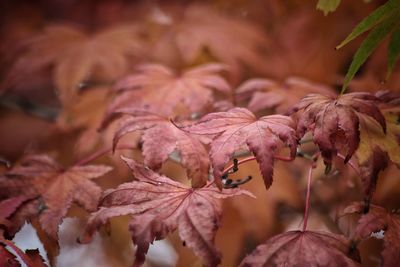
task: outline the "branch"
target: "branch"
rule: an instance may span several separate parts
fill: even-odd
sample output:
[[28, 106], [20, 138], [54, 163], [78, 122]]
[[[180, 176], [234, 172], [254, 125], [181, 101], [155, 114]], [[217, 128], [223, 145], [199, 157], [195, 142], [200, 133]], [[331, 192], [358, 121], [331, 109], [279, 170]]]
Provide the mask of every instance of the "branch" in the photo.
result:
[[[81, 166], [86, 164], [104, 155], [113, 151], [113, 149], [112, 147], [105, 147], [84, 158], [77, 161], [74, 165], [77, 166]], [[120, 145], [122, 146], [117, 146], [114, 150], [127, 150], [136, 149], [136, 147], [125, 145]]]

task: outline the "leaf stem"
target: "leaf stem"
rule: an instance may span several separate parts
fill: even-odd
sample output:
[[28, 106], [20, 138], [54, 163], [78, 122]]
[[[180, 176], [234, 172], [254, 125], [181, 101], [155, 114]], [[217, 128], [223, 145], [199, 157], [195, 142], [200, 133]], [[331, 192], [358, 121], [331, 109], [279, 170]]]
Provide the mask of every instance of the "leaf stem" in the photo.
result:
[[[77, 161], [74, 165], [75, 166], [81, 166], [86, 164], [104, 155], [113, 151], [113, 148], [111, 147], [105, 147], [96, 151], [92, 154], [88, 156]], [[136, 147], [125, 145], [121, 145], [117, 147], [116, 146], [115, 150], [124, 150], [135, 149]]]
[[318, 154], [317, 154], [313, 157], [313, 161], [309, 169], [308, 174], [307, 187], [306, 200], [304, 213], [303, 232], [306, 231], [307, 227], [308, 220], [310, 207], [310, 202], [311, 188], [312, 172], [315, 167], [316, 169], [316, 162], [318, 158]]

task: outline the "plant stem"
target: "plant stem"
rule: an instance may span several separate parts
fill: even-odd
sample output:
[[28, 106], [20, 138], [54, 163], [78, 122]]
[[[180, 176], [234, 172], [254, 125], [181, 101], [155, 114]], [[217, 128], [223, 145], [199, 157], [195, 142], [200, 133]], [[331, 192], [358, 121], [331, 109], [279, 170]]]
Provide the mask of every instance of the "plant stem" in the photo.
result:
[[[113, 148], [111, 147], [105, 147], [96, 151], [92, 154], [84, 158], [77, 161], [74, 165], [77, 166], [81, 166], [86, 164], [108, 153], [113, 151]], [[115, 150], [122, 150], [135, 149], [136, 147], [126, 145], [122, 145], [117, 147], [116, 146]]]
[[313, 160], [308, 172], [307, 188], [306, 199], [304, 215], [303, 227], [303, 231], [305, 231], [307, 228], [308, 219], [309, 215], [310, 205], [311, 187], [312, 173], [313, 169], [316, 168], [316, 163], [320, 154], [320, 152], [317, 152], [317, 153], [313, 155], [312, 160]]
[[[223, 170], [223, 174], [225, 174], [227, 173], [235, 167], [249, 161], [256, 160], [256, 157], [254, 156], [251, 156], [247, 157], [237, 161], [237, 164], [231, 164]], [[289, 162], [294, 160], [294, 158], [279, 156], [277, 155], [273, 157], [277, 160]]]
[[314, 166], [312, 164], [310, 168], [309, 167], [308, 176], [307, 186], [306, 201], [304, 215], [303, 230], [304, 232], [307, 228], [308, 218], [309, 217], [310, 201], [311, 183], [312, 175], [312, 171], [314, 168]]

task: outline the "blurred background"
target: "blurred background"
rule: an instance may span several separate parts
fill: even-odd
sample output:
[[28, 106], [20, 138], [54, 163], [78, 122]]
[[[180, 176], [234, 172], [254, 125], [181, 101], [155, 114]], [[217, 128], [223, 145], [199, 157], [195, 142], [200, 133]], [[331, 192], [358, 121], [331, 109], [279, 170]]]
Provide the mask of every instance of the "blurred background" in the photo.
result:
[[[114, 93], [110, 88], [119, 79], [134, 72], [137, 66], [144, 63], [162, 64], [179, 72], [188, 68], [211, 62], [219, 62], [227, 65], [230, 70], [222, 74], [232, 88], [238, 88], [245, 80], [257, 78], [268, 79], [273, 85], [257, 88], [260, 97], [272, 91], [283, 96], [273, 103], [255, 103], [244, 91], [233, 92], [238, 105], [247, 106], [259, 115], [283, 113], [306, 94], [315, 91], [338, 91], [353, 55], [360, 44], [360, 38], [337, 52], [334, 47], [339, 44], [360, 20], [385, 1], [343, 1], [335, 12], [326, 14], [316, 9], [316, 1], [241, 0], [188, 1], [56, 0], [20, 1], [0, 1], [0, 160], [15, 161], [28, 151], [40, 151], [54, 155], [67, 165], [111, 142], [113, 130], [97, 131]], [[240, 178], [250, 175], [256, 178], [242, 187], [256, 194], [257, 200], [241, 197], [225, 201], [222, 226], [217, 235], [217, 246], [223, 254], [222, 266], [236, 266], [244, 256], [269, 237], [290, 229], [298, 229], [302, 224], [308, 160], [298, 159], [290, 164], [278, 162], [275, 167], [273, 187], [265, 191], [256, 163], [250, 162], [243, 165], [234, 177]], [[49, 259], [58, 266], [129, 266], [133, 259], [133, 249], [127, 229], [128, 218], [122, 217], [111, 221], [111, 234], [99, 233], [92, 244], [78, 245], [75, 241], [83, 227], [87, 214], [74, 206], [61, 227], [59, 257], [53, 243], [44, 241], [43, 234], [26, 224], [23, 233], [18, 233], [15, 242], [22, 247], [37, 234], [42, 240], [35, 243], [43, 243]], [[315, 172], [312, 190], [312, 211], [309, 224], [310, 229], [326, 230], [336, 233], [349, 234], [357, 218], [339, 218], [338, 212], [351, 201], [363, 199], [360, 181], [352, 171], [338, 162], [336, 171], [330, 176], [323, 175], [323, 166], [319, 166]], [[386, 44], [382, 44], [364, 65], [350, 85], [350, 90], [374, 92], [385, 89], [400, 92], [399, 68], [395, 69], [391, 78], [383, 84], [386, 72]], [[147, 266], [201, 266], [201, 262], [181, 242], [175, 233], [165, 241], [158, 242], [150, 250]], [[400, 206], [400, 187], [399, 170], [392, 165], [380, 177], [374, 202], [391, 209]], [[97, 181], [105, 190], [131, 179], [129, 172], [116, 155], [98, 161], [116, 166], [116, 171]], [[371, 239], [361, 245], [360, 249], [365, 266], [378, 266], [382, 240]], [[172, 161], [163, 166], [162, 173], [186, 182], [184, 170]], [[141, 157], [140, 152], [123, 152], [130, 156]], [[126, 141], [136, 142], [137, 137], [133, 136]]]

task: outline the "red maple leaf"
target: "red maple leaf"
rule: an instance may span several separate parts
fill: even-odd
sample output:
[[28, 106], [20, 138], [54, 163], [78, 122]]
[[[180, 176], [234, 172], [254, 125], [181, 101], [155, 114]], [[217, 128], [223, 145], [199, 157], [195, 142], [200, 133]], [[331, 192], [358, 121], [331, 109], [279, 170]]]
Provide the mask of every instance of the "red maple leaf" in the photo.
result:
[[375, 190], [376, 185], [379, 173], [389, 165], [390, 161], [400, 167], [400, 127], [399, 123], [400, 113], [400, 94], [381, 91], [376, 93], [376, 95], [381, 101], [378, 106], [384, 117], [386, 122], [386, 132], [383, 131], [381, 125], [375, 120], [368, 116], [360, 117], [360, 144], [355, 154], [355, 158], [356, 162], [359, 167], [365, 193], [370, 198]]
[[220, 178], [222, 177], [224, 167], [236, 151], [246, 145], [255, 156], [264, 179], [265, 186], [269, 188], [272, 182], [274, 157], [275, 151], [284, 144], [289, 145], [291, 156], [294, 157], [296, 152], [297, 142], [293, 120], [289, 117], [281, 115], [275, 115], [265, 116], [258, 119], [251, 112], [244, 108], [235, 108], [225, 112], [218, 112], [208, 114], [202, 118], [195, 124], [186, 128], [190, 132], [195, 134], [216, 135], [211, 143], [210, 157], [212, 162], [214, 178], [218, 185], [221, 186]]
[[187, 175], [192, 181], [192, 187], [202, 187], [208, 182], [209, 160], [207, 152], [202, 143], [195, 136], [176, 127], [169, 119], [157, 114], [143, 110], [125, 108], [117, 111], [113, 114], [120, 115], [130, 115], [127, 119], [123, 120], [120, 125], [114, 136], [113, 143], [115, 149], [119, 140], [126, 134], [140, 130], [144, 130], [141, 136], [143, 156], [144, 156], [144, 163], [152, 169], [159, 169], [163, 163], [167, 160], [174, 151], [179, 152], [179, 160], [182, 165], [187, 171]]
[[336, 156], [338, 150], [344, 149], [346, 153], [345, 163], [349, 160], [357, 149], [360, 142], [360, 125], [364, 117], [370, 117], [378, 123], [384, 132], [386, 131], [386, 123], [384, 117], [376, 104], [378, 100], [374, 95], [367, 93], [349, 93], [336, 97], [326, 96], [318, 94], [311, 94], [302, 99], [296, 108], [300, 113], [297, 130], [300, 138], [308, 131], [312, 132], [314, 141], [318, 146], [326, 164], [330, 166], [333, 156]]
[[0, 198], [5, 199], [16, 196], [26, 197], [28, 200], [23, 203], [10, 219], [19, 228], [24, 222], [27, 219], [38, 216], [41, 226], [52, 238], [57, 239], [58, 231], [58, 227], [73, 202], [81, 206], [86, 210], [91, 211], [95, 210], [102, 191], [100, 187], [90, 180], [102, 176], [112, 169], [110, 166], [100, 165], [73, 166], [67, 169], [64, 169], [50, 157], [46, 155], [29, 155], [22, 160], [20, 165], [13, 168], [0, 178]]
[[343, 213], [344, 215], [357, 213], [362, 215], [354, 232], [353, 233], [353, 238], [358, 239], [367, 239], [374, 233], [384, 231], [384, 246], [381, 254], [382, 258], [382, 262], [381, 266], [386, 267], [398, 266], [400, 259], [400, 215], [397, 213], [390, 213], [385, 208], [375, 205], [368, 205], [368, 213], [365, 213], [366, 209], [365, 203], [361, 202], [356, 202], [346, 208]]
[[58, 90], [60, 99], [63, 104], [69, 105], [73, 104], [81, 82], [86, 80], [97, 71], [102, 71], [103, 78], [112, 80], [117, 78], [125, 73], [129, 66], [128, 56], [138, 56], [143, 50], [143, 45], [139, 38], [140, 28], [135, 25], [123, 25], [115, 26], [92, 35], [87, 34], [78, 29], [64, 25], [56, 25], [45, 28], [44, 32], [27, 41], [24, 47], [26, 51], [22, 53], [9, 72], [5, 81], [2, 87], [8, 89], [18, 86], [22, 82], [28, 82], [23, 77], [52, 66], [54, 84]]
[[187, 246], [192, 249], [197, 256], [201, 258], [206, 266], [216, 266], [220, 261], [220, 254], [214, 246], [214, 241], [222, 213], [222, 208], [219, 199], [245, 194], [251, 195], [248, 191], [237, 189], [232, 189], [220, 191], [211, 184], [202, 188], [190, 188], [157, 173], [131, 159], [123, 158], [131, 169], [135, 178], [133, 182], [122, 184], [118, 188], [107, 190], [102, 198], [100, 210], [91, 215], [86, 231], [87, 235], [83, 240], [87, 242], [97, 228], [104, 224], [112, 217], [130, 214], [134, 216], [129, 225], [133, 241], [137, 246], [135, 264], [137, 266], [143, 263], [150, 244], [155, 240], [165, 238], [167, 234], [178, 228], [180, 238], [184, 241]]
[[0, 266], [7, 267], [20, 267], [20, 263], [17, 260], [15, 255], [14, 255], [10, 252], [3, 246], [0, 246]]
[[269, 41], [263, 31], [255, 25], [246, 21], [224, 15], [205, 5], [194, 4], [189, 6], [177, 14], [175, 18], [167, 15], [171, 21], [167, 24], [162, 26], [166, 29], [154, 48], [156, 57], [163, 59], [178, 50], [180, 54], [173, 58], [175, 59], [181, 56], [186, 64], [193, 64], [200, 56], [209, 57], [225, 63], [232, 67], [234, 74], [239, 74], [241, 69], [241, 63], [256, 69], [266, 65], [262, 58], [262, 51], [267, 45]]
[[246, 100], [250, 99], [247, 108], [253, 112], [256, 112], [265, 109], [274, 109], [277, 113], [284, 114], [288, 112], [296, 104], [304, 97], [308, 94], [313, 93], [317, 93], [327, 95], [335, 95], [332, 89], [324, 85], [313, 83], [305, 79], [294, 77], [290, 77], [281, 83], [268, 79], [251, 79], [241, 84], [236, 91], [238, 100]]
[[187, 111], [194, 113], [201, 112], [212, 104], [213, 100], [212, 89], [228, 95], [231, 93], [230, 87], [224, 78], [218, 74], [227, 68], [220, 64], [207, 64], [189, 69], [180, 74], [176, 73], [168, 67], [157, 64], [149, 64], [138, 67], [138, 73], [127, 77], [117, 82], [114, 88], [120, 93], [114, 100], [109, 108], [108, 114], [112, 113], [116, 110], [125, 107], [144, 109], [168, 116], [177, 113]]
[[270, 266], [283, 266], [287, 267], [308, 266], [340, 267], [351, 266], [358, 266], [357, 262], [361, 262], [359, 256], [357, 249], [353, 247], [350, 241], [343, 236], [325, 232], [301, 231], [291, 231], [273, 237], [257, 247], [253, 252], [244, 259], [240, 265], [241, 267]]

